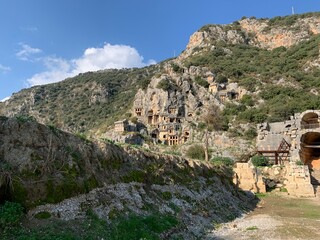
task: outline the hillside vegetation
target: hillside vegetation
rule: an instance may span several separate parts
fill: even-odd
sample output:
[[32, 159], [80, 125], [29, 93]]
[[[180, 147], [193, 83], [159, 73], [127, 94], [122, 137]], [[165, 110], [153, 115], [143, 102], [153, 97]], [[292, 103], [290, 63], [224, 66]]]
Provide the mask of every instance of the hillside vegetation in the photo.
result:
[[134, 96], [139, 88], [146, 88], [151, 78], [159, 67], [157, 66], [151, 66], [146, 68], [136, 69], [110, 70], [84, 73], [72, 78], [67, 79], [61, 82], [47, 85], [33, 87], [29, 89], [25, 89], [13, 95], [3, 108], [6, 116], [25, 115], [32, 115], [40, 122], [74, 132], [84, 132], [99, 126], [99, 128], [110, 125], [116, 120], [128, 117], [126, 114], [130, 109]]
[[[286, 119], [294, 113], [310, 109], [320, 108], [319, 94], [320, 86], [318, 79], [320, 75], [319, 64], [319, 48], [320, 38], [318, 34], [314, 34], [319, 18], [319, 13], [310, 13], [270, 19], [245, 18], [228, 25], [207, 25], [197, 32], [205, 37], [200, 44], [189, 47], [179, 58], [170, 60], [156, 65], [138, 69], [111, 70], [85, 73], [58, 83], [26, 89], [14, 94], [10, 100], [0, 106], [0, 113], [7, 116], [26, 115], [31, 115], [43, 123], [74, 132], [89, 132], [101, 134], [117, 120], [130, 117], [132, 103], [139, 88], [146, 89], [152, 78], [157, 78], [166, 72], [163, 67], [167, 64], [173, 66], [173, 71], [185, 79], [193, 80], [195, 84], [204, 87], [208, 87], [207, 83], [197, 74], [184, 75], [188, 69], [205, 67], [214, 74], [216, 82], [226, 81], [230, 83], [235, 82], [249, 91], [243, 99], [224, 103], [224, 120], [232, 123], [236, 115], [237, 122], [248, 123], [256, 123], [264, 121], [281, 121]], [[281, 45], [281, 37], [291, 43], [278, 47], [271, 47], [269, 40], [260, 40], [270, 38], [276, 46]], [[176, 83], [167, 81], [164, 91], [173, 91]], [[271, 34], [277, 34], [277, 39]], [[255, 33], [252, 29], [259, 29]], [[192, 92], [196, 96], [198, 92]]]
[[[209, 68], [219, 76], [224, 76], [228, 78], [230, 82], [236, 82], [252, 93], [252, 98], [254, 101], [254, 107], [249, 106], [253, 104], [245, 101], [240, 102], [240, 104], [227, 104], [225, 110], [225, 114], [230, 115], [237, 115], [238, 120], [245, 122], [262, 122], [266, 120], [271, 121], [281, 121], [286, 119], [296, 112], [300, 112], [309, 109], [316, 109], [320, 108], [320, 96], [317, 94], [320, 90], [320, 85], [318, 79], [320, 75], [320, 70], [318, 66], [311, 64], [319, 59], [319, 50], [320, 36], [316, 35], [309, 40], [298, 44], [290, 48], [280, 47], [272, 50], [268, 50], [244, 44], [231, 45], [224, 43], [220, 43], [212, 50], [202, 50], [191, 57], [185, 60], [185, 66], [205, 66]], [[257, 103], [261, 98], [263, 102]]]

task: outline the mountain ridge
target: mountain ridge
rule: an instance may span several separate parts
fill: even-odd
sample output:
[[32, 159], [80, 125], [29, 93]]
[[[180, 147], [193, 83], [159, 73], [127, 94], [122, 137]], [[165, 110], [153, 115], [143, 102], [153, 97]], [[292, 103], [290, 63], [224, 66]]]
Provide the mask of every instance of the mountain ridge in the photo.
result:
[[[253, 100], [254, 104], [253, 108], [238, 101], [229, 101], [225, 103], [214, 103], [225, 109], [226, 123], [231, 121], [235, 114], [240, 122], [272, 120], [278, 120], [284, 117], [288, 117], [294, 111], [304, 110], [306, 106], [295, 109], [290, 108], [290, 113], [279, 116], [267, 105], [267, 111], [262, 103], [269, 100], [260, 94], [267, 91], [272, 80], [276, 83], [270, 88], [286, 88], [298, 89], [309, 83], [309, 98], [314, 102], [317, 98], [314, 93], [320, 91], [312, 78], [316, 78], [319, 52], [313, 47], [317, 47], [320, 22], [319, 13], [307, 13], [309, 14], [296, 15], [266, 19], [245, 18], [228, 25], [206, 25], [191, 36], [185, 51], [175, 59], [170, 59], [153, 66], [137, 69], [111, 70], [89, 73], [85, 73], [61, 82], [43, 86], [39, 86], [23, 90], [15, 94], [8, 100], [0, 105], [0, 114], [8, 116], [23, 115], [32, 115], [40, 122], [58, 127], [71, 132], [85, 132], [91, 135], [101, 135], [112, 126], [114, 121], [132, 116], [132, 104], [139, 89], [147, 89], [152, 79], [158, 79], [168, 76], [169, 86], [179, 86], [179, 79], [190, 79], [193, 98], [197, 99], [198, 105], [206, 106], [206, 101], [201, 97], [202, 87], [199, 83], [208, 86], [204, 81], [208, 81], [206, 74], [211, 73], [215, 82], [224, 77], [230, 83], [235, 83], [250, 92], [241, 94]], [[293, 55], [292, 68], [300, 68], [290, 73], [281, 58]], [[298, 56], [294, 56], [299, 48], [310, 52], [309, 57], [303, 52]], [[248, 118], [242, 115], [237, 108], [244, 109], [247, 115], [259, 115]], [[307, 100], [307, 108], [318, 106]], [[308, 77], [302, 76], [305, 68], [308, 68]], [[275, 61], [279, 57], [279, 61], [271, 65], [271, 61]], [[230, 110], [237, 113], [229, 116]], [[206, 111], [200, 107], [199, 112]], [[193, 112], [199, 111], [195, 107]], [[270, 58], [270, 54], [275, 56]]]

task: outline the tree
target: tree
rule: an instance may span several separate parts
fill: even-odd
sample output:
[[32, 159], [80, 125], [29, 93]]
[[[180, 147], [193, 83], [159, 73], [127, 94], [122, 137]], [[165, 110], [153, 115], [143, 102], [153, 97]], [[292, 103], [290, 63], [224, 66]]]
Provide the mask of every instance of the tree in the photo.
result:
[[228, 82], [228, 78], [226, 76], [222, 75], [218, 75], [216, 79], [216, 82], [220, 84], [227, 83]]
[[209, 161], [209, 149], [208, 132], [214, 131], [218, 131], [223, 129], [223, 121], [221, 113], [221, 111], [218, 106], [214, 105], [210, 105], [207, 109], [207, 113], [205, 114], [203, 119], [206, 125], [205, 134], [205, 147], [204, 145], [205, 151], [205, 161]]

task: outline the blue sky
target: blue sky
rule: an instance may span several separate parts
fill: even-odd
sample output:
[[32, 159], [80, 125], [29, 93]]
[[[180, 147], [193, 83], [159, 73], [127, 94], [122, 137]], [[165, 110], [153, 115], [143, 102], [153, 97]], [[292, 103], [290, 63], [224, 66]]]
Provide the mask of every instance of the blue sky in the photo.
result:
[[1, 31], [0, 44], [0, 100], [24, 88], [35, 85], [58, 81], [85, 71], [93, 71], [106, 68], [140, 67], [164, 60], [180, 53], [185, 47], [191, 34], [205, 24], [227, 24], [239, 19], [243, 16], [269, 17], [291, 15], [292, 5], [296, 13], [300, 13], [320, 11], [320, 1], [316, 0], [223, 0], [218, 1], [210, 0], [90, 0], [0, 0], [0, 27]]

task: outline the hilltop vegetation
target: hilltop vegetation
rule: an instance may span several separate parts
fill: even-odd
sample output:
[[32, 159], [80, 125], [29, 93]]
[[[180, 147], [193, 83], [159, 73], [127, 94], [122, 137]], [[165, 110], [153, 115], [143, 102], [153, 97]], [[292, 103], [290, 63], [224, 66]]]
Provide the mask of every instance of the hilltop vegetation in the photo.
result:
[[[319, 13], [308, 13], [306, 14], [272, 18], [271, 20], [250, 18], [246, 24], [258, 24], [259, 33], [255, 33], [246, 29], [243, 20], [227, 25], [207, 25], [201, 28], [198, 32], [204, 32], [206, 37], [201, 45], [194, 47], [191, 54], [182, 59], [170, 59], [163, 63], [139, 69], [112, 70], [86, 73], [66, 80], [62, 82], [26, 89], [16, 94], [0, 108], [0, 113], [7, 116], [22, 115], [31, 115], [41, 122], [73, 132], [82, 132], [103, 133], [114, 121], [131, 117], [132, 103], [139, 88], [146, 89], [151, 79], [162, 76], [166, 71], [163, 66], [169, 64], [175, 73], [197, 85], [208, 88], [208, 84], [204, 78], [196, 74], [185, 74], [192, 67], [201, 68], [205, 67], [215, 75], [215, 81], [219, 83], [226, 82], [230, 83], [235, 82], [249, 91], [241, 100], [224, 103], [224, 120], [232, 122], [235, 116], [238, 123], [256, 123], [266, 121], [283, 121], [294, 113], [310, 109], [320, 108], [320, 85], [318, 79], [320, 75], [319, 64], [319, 48], [320, 38], [318, 34], [314, 35], [308, 27], [311, 21], [318, 22]], [[271, 38], [274, 28], [287, 38], [291, 36], [298, 37], [301, 32], [301, 39], [291, 46], [282, 46], [271, 49], [259, 47], [257, 34], [266, 34]], [[165, 91], [181, 91], [172, 80], [162, 79], [156, 87]], [[191, 90], [195, 97], [198, 93], [195, 89]], [[203, 105], [202, 101], [199, 106]]]
[[225, 110], [225, 114], [232, 116], [236, 115], [238, 120], [242, 122], [262, 122], [266, 120], [271, 122], [278, 121], [282, 121], [286, 119], [296, 112], [300, 112], [309, 109], [316, 109], [320, 108], [320, 98], [318, 94], [320, 90], [320, 85], [318, 79], [320, 75], [320, 70], [318, 67], [320, 36], [315, 34], [310, 40], [302, 42], [289, 48], [283, 47], [279, 47], [272, 50], [268, 50], [245, 44], [239, 44], [231, 45], [224, 42], [218, 42], [213, 50], [206, 48], [200, 50], [183, 62], [186, 67], [195, 66], [206, 66], [217, 75], [217, 80], [220, 77], [227, 77], [230, 82], [236, 82], [252, 93], [251, 98], [254, 102], [254, 107], [251, 102], [242, 101], [236, 104], [227, 104]]
[[135, 69], [111, 70], [85, 73], [61, 82], [25, 89], [18, 93], [12, 96], [12, 100], [8, 102], [6, 107], [8, 116], [19, 115], [33, 115], [38, 121], [74, 132], [83, 132], [98, 127], [106, 126], [121, 118], [129, 117], [126, 114], [130, 109], [134, 96], [139, 88], [146, 88], [151, 78], [159, 67], [157, 66], [150, 66], [145, 68]]

